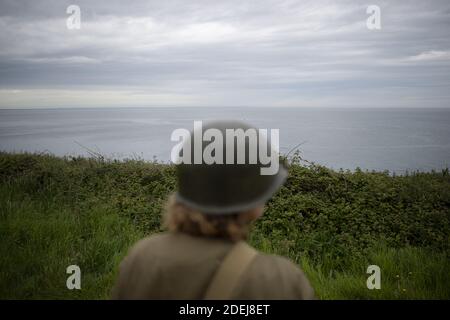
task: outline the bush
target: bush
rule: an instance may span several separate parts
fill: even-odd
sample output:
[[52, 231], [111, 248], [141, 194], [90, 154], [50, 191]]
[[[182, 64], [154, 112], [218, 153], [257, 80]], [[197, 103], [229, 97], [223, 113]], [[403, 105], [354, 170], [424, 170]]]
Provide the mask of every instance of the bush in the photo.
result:
[[[336, 171], [312, 164], [305, 166], [294, 161], [290, 166], [287, 182], [267, 204], [265, 214], [255, 225], [249, 241], [261, 251], [285, 255], [303, 266], [320, 296], [325, 298], [449, 298], [449, 277], [450, 214], [450, 177], [447, 171], [394, 176], [387, 173]], [[118, 262], [133, 242], [142, 236], [161, 231], [161, 212], [168, 195], [176, 189], [175, 168], [171, 165], [133, 160], [121, 161], [81, 158], [59, 158], [48, 155], [18, 154], [0, 153], [0, 255], [0, 298], [106, 298], [111, 287]], [[387, 291], [372, 292], [365, 288], [365, 267], [377, 261], [387, 273], [385, 287]], [[65, 289], [65, 268], [71, 263], [82, 264], [86, 273], [83, 277], [84, 289], [77, 293]], [[396, 289], [396, 279], [390, 280], [393, 273], [400, 274], [411, 272], [417, 276], [410, 278], [401, 292]], [[426, 269], [417, 267], [420, 260], [427, 260]]]

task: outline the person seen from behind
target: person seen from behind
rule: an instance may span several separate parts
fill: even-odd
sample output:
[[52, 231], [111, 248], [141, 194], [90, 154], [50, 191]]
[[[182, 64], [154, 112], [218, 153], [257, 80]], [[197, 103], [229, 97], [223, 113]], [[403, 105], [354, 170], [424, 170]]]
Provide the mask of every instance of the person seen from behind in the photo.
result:
[[[205, 163], [197, 164], [181, 163], [177, 165], [178, 189], [168, 200], [164, 217], [164, 223], [168, 231], [163, 233], [152, 235], [135, 244], [120, 265], [119, 274], [112, 295], [114, 299], [315, 299], [314, 291], [305, 275], [298, 266], [286, 258], [280, 256], [264, 254], [251, 247], [246, 241], [251, 224], [263, 214], [264, 205], [283, 184], [287, 176], [287, 171], [281, 164], [277, 173], [273, 175], [261, 175], [260, 168], [264, 166], [258, 157], [257, 163], [233, 164]], [[209, 123], [203, 130], [212, 128], [221, 131], [225, 138], [227, 129], [242, 130], [255, 129], [245, 123], [234, 121], [222, 121]], [[235, 159], [238, 152], [243, 150], [241, 143], [245, 143], [246, 160], [250, 158], [248, 138], [244, 141], [235, 139], [233, 151]], [[225, 141], [223, 155], [225, 160], [227, 149], [225, 145], [231, 141]], [[194, 144], [190, 143], [191, 153], [193, 160]], [[209, 144], [203, 141], [203, 151]], [[270, 141], [266, 140], [268, 148], [272, 148]], [[192, 139], [195, 132], [191, 132]]]

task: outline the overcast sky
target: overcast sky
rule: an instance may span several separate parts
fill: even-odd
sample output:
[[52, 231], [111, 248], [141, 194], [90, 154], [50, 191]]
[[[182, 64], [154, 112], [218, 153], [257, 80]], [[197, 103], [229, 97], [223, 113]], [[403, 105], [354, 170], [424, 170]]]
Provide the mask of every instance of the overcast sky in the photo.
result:
[[[450, 107], [450, 0], [417, 1], [268, 1], [262, 0], [190, 1], [186, 0], [130, 1], [32, 0], [28, 1], [0, 0], [0, 108], [35, 107], [181, 106], [221, 106], [402, 107]], [[381, 30], [368, 30], [366, 8], [373, 3], [381, 8]], [[81, 7], [81, 29], [68, 30], [66, 9], [71, 3]]]

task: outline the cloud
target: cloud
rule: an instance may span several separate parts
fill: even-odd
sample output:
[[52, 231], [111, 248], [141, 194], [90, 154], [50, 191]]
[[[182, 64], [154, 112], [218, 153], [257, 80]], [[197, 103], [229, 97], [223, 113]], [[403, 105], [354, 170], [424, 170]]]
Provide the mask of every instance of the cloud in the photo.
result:
[[440, 51], [430, 50], [432, 51], [423, 52], [417, 55], [413, 56], [407, 58], [408, 61], [441, 61], [450, 60], [450, 51]]
[[66, 57], [54, 57], [32, 58], [27, 58], [23, 59], [23, 62], [38, 63], [60, 64], [68, 65], [75, 64], [87, 64], [100, 63], [101, 61], [99, 60], [83, 56], [68, 56]]
[[[37, 102], [31, 98], [33, 94], [39, 95], [41, 105], [69, 106], [112, 105], [186, 105], [225, 106], [229, 105], [352, 106], [405, 105], [450, 106], [445, 92], [449, 92], [450, 3], [444, 0], [399, 2], [379, 1], [383, 28], [375, 31], [366, 29], [366, 3], [359, 1], [322, 1], [266, 0], [257, 1], [235, 0], [221, 2], [172, 0], [166, 1], [78, 1], [81, 11], [81, 30], [67, 30], [66, 25], [68, 1], [43, 0], [39, 1], [2, 1], [0, 6], [0, 87], [3, 91], [0, 107], [23, 106], [33, 107]], [[22, 90], [22, 95], [10, 95], [9, 90]], [[413, 101], [404, 97], [421, 97]]]

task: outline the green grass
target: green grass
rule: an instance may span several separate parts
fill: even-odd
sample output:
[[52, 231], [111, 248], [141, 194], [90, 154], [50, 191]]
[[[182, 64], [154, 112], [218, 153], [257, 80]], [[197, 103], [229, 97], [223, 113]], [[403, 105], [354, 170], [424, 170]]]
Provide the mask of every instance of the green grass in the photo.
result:
[[[0, 245], [0, 299], [94, 299], [109, 298], [110, 289], [116, 275], [117, 267], [127, 248], [143, 235], [126, 219], [121, 218], [118, 214], [102, 206], [94, 207], [90, 210], [82, 211], [72, 208], [65, 208], [56, 202], [44, 201], [33, 199], [14, 188], [3, 185], [0, 189], [1, 204]], [[66, 267], [73, 264], [80, 265], [82, 273], [82, 290], [68, 290], [66, 286]]]
[[[321, 299], [450, 299], [450, 178], [447, 170], [429, 173], [413, 173], [406, 176], [393, 176], [386, 173], [366, 172], [338, 172], [314, 165], [303, 166], [294, 161], [290, 168], [288, 181], [267, 205], [264, 216], [256, 223], [251, 233], [250, 242], [261, 251], [284, 255], [301, 265]], [[115, 279], [118, 264], [132, 244], [143, 236], [161, 231], [161, 211], [168, 194], [176, 188], [174, 166], [131, 160], [124, 162], [77, 158], [59, 158], [47, 155], [13, 154], [0, 153], [0, 299], [101, 299], [108, 298]], [[68, 290], [66, 286], [66, 267], [72, 264], [80, 265], [82, 272], [82, 290]], [[366, 269], [371, 263], [381, 267], [381, 290], [368, 290]]]
[[[450, 299], [449, 289], [450, 281], [450, 261], [446, 253], [432, 251], [421, 248], [410, 247], [395, 249], [381, 245], [368, 251], [367, 256], [359, 258], [349, 256], [345, 268], [330, 269], [329, 265], [335, 263], [330, 258], [326, 258], [320, 263], [314, 264], [306, 257], [301, 257], [293, 253], [284, 253], [300, 265], [315, 289], [317, 295], [322, 299]], [[367, 278], [371, 275], [366, 273], [368, 265], [378, 265], [381, 270], [381, 290], [368, 290], [366, 284]], [[269, 246], [259, 246], [266, 252], [283, 254], [283, 252]]]

